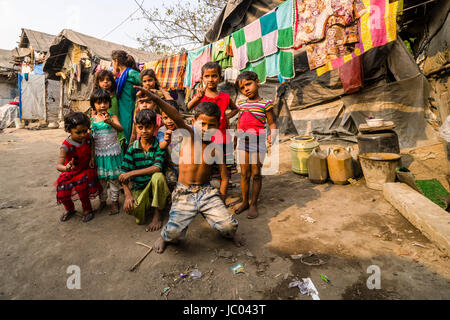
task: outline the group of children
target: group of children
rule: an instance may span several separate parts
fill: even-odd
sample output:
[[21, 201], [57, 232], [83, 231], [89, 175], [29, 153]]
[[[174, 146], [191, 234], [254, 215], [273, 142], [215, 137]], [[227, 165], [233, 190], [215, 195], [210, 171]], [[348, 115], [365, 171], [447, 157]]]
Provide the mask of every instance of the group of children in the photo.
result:
[[[61, 147], [57, 168], [61, 173], [57, 181], [57, 200], [64, 205], [65, 211], [59, 220], [66, 221], [75, 213], [73, 200], [81, 199], [83, 211], [83, 223], [92, 220], [94, 215], [90, 200], [100, 195], [100, 211], [106, 207], [107, 191], [109, 185], [112, 215], [120, 212], [119, 197], [122, 188], [125, 198], [123, 208], [128, 213], [134, 215], [138, 224], [145, 223], [146, 213], [153, 207], [153, 219], [145, 231], [156, 231], [162, 228], [161, 235], [153, 247], [159, 253], [163, 252], [167, 243], [173, 243], [183, 239], [189, 225], [197, 214], [201, 213], [211, 226], [240, 247], [244, 242], [237, 231], [238, 222], [229, 212], [225, 204], [230, 175], [226, 165], [233, 156], [235, 142], [228, 131], [230, 119], [239, 113], [238, 126], [238, 155], [240, 159], [242, 202], [234, 212], [238, 215], [249, 208], [248, 218], [256, 218], [258, 214], [257, 203], [262, 184], [261, 169], [267, 149], [267, 144], [271, 145], [271, 135], [266, 135], [266, 121], [271, 130], [276, 129], [271, 101], [262, 99], [259, 95], [259, 81], [256, 74], [248, 71], [241, 73], [236, 81], [236, 86], [246, 99], [234, 104], [229, 95], [218, 91], [222, 70], [218, 63], [210, 62], [202, 67], [202, 81], [195, 95], [188, 105], [188, 110], [194, 110], [194, 121], [192, 126], [185, 122], [170, 94], [161, 88], [153, 70], [143, 70], [140, 76], [142, 85], [133, 85], [137, 93], [131, 133], [128, 138], [123, 134], [124, 126], [120, 120], [121, 107], [116, 95], [118, 82], [110, 71], [99, 71], [96, 76], [95, 87], [90, 100], [93, 110], [91, 119], [83, 113], [73, 112], [65, 117], [65, 130], [70, 134]], [[220, 189], [214, 188], [210, 183], [214, 166], [220, 172]], [[171, 194], [171, 204], [168, 223], [163, 227], [162, 213]], [[252, 196], [249, 202], [250, 181], [252, 184]]]

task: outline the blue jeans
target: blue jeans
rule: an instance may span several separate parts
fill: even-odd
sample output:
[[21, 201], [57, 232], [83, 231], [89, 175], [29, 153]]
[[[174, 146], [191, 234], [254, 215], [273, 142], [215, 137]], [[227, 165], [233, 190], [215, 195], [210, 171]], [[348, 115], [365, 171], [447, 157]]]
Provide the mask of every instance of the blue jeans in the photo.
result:
[[218, 190], [209, 184], [198, 186], [192, 186], [188, 187], [178, 182], [172, 196], [172, 206], [169, 215], [169, 221], [163, 229], [161, 233], [162, 238], [167, 242], [175, 242], [184, 239], [189, 225], [199, 212], [213, 228], [221, 233], [224, 237], [233, 238], [238, 227], [238, 222], [228, 211], [222, 199]]

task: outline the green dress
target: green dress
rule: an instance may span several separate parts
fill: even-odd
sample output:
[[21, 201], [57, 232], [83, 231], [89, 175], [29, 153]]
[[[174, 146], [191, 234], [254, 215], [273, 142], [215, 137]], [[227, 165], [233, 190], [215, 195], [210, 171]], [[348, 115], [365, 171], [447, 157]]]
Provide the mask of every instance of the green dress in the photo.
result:
[[[117, 131], [110, 125], [102, 121], [97, 121], [92, 117], [91, 130], [91, 135], [94, 140], [95, 154], [95, 160], [97, 167], [97, 175], [99, 179], [112, 180], [117, 180], [120, 174], [122, 159], [122, 151], [117, 136]], [[115, 114], [109, 113], [111, 117]]]
[[[120, 120], [120, 116], [119, 109], [118, 100], [115, 94], [114, 93], [111, 97], [111, 108], [107, 111], [113, 114], [118, 116]], [[121, 146], [122, 150], [124, 150], [125, 144], [125, 137], [123, 132], [118, 132], [117, 135], [118, 140]]]
[[123, 133], [126, 141], [124, 142], [128, 145], [131, 136], [134, 113], [136, 102], [136, 89], [134, 89], [134, 85], [141, 85], [140, 73], [133, 69], [129, 71], [128, 76], [126, 82], [118, 99], [119, 109], [119, 119], [122, 126], [124, 130]]

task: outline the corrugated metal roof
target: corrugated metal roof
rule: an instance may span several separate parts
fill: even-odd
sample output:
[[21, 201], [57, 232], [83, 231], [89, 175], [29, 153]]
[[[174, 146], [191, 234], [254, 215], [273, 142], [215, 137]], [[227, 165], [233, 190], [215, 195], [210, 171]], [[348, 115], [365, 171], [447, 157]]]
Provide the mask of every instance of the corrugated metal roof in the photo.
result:
[[27, 48], [30, 46], [36, 51], [48, 52], [49, 48], [55, 37], [56, 36], [45, 33], [29, 29], [24, 29], [23, 27], [20, 42], [18, 48]]
[[6, 50], [0, 49], [0, 67], [4, 68], [8, 68], [12, 69], [13, 68], [12, 61], [12, 51], [10, 50]]
[[54, 73], [60, 71], [63, 66], [66, 55], [69, 49], [68, 42], [74, 43], [87, 49], [93, 57], [96, 57], [107, 61], [111, 61], [111, 55], [113, 50], [123, 50], [130, 54], [135, 58], [136, 62], [144, 63], [163, 58], [161, 56], [142, 50], [137, 49], [106, 41], [68, 29], [64, 29], [60, 34], [55, 37], [51, 45], [47, 54], [44, 70], [50, 74], [50, 78], [54, 78]]

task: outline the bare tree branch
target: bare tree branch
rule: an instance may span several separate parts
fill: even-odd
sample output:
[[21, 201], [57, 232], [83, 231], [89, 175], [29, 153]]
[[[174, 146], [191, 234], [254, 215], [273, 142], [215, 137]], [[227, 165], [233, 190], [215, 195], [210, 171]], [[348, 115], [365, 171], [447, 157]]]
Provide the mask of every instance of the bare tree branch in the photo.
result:
[[[189, 2], [185, 1], [174, 5], [168, 6], [164, 5], [159, 8], [145, 9], [141, 7], [142, 19], [149, 23], [149, 27], [145, 29], [144, 33], [137, 38], [142, 48], [160, 54], [175, 54], [189, 50], [202, 45], [206, 32], [213, 23], [220, 12], [226, 5], [227, 0], [199, 0]], [[135, 0], [138, 5], [140, 4]]]

